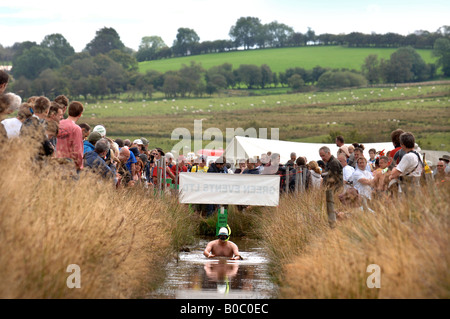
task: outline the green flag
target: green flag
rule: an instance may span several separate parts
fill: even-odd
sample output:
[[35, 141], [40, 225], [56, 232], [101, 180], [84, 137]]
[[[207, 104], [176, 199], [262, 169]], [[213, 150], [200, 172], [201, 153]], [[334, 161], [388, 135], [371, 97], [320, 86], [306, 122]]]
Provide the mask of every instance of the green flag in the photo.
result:
[[223, 208], [225, 207], [220, 207], [218, 213], [218, 217], [216, 227], [216, 236], [218, 236], [219, 229], [222, 227], [228, 228], [227, 227], [227, 209]]

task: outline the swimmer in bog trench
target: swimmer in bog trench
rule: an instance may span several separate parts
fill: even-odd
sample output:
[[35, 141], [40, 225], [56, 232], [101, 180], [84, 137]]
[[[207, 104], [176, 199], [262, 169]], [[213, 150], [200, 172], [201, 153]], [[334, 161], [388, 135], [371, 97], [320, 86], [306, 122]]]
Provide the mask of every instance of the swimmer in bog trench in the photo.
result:
[[217, 240], [214, 240], [208, 243], [204, 251], [204, 254], [207, 258], [224, 257], [230, 258], [232, 260], [243, 260], [239, 253], [238, 247], [234, 242], [228, 241], [229, 235], [228, 229], [226, 227], [222, 227], [219, 231]]

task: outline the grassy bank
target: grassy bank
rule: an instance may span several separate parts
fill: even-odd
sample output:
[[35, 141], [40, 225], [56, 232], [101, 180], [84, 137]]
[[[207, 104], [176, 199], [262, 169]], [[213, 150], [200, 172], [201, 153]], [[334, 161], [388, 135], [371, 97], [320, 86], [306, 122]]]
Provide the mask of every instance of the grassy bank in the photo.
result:
[[[281, 285], [280, 298], [450, 298], [450, 280], [448, 269], [450, 261], [449, 244], [449, 215], [450, 209], [449, 188], [434, 192], [424, 189], [420, 195], [409, 201], [382, 201], [373, 203], [376, 214], [362, 213], [359, 209], [349, 210], [337, 205], [339, 211], [345, 210], [347, 214], [345, 219], [339, 220], [336, 229], [329, 229], [326, 214], [326, 205], [323, 194], [315, 193], [282, 201], [279, 207], [269, 214], [264, 214], [262, 221], [265, 241], [270, 253], [273, 269]], [[369, 274], [366, 267], [375, 263], [381, 267], [381, 289], [370, 289], [365, 285]]]
[[[188, 243], [192, 237], [194, 228], [189, 211], [171, 198], [156, 198], [144, 191], [116, 190], [111, 183], [105, 183], [94, 176], [82, 175], [78, 181], [63, 174], [59, 165], [49, 164], [42, 168], [32, 164], [30, 147], [23, 141], [16, 141], [3, 144], [0, 154], [0, 184], [2, 188], [0, 195], [0, 298], [131, 298], [143, 296], [157, 285], [164, 276], [164, 265], [179, 247]], [[81, 288], [68, 289], [66, 281], [72, 272], [65, 272], [71, 263], [80, 266]]]

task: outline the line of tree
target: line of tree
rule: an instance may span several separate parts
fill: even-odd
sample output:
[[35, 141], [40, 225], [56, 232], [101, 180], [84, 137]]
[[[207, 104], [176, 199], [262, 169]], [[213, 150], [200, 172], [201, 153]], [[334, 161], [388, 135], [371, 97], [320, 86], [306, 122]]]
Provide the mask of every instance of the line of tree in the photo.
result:
[[258, 17], [241, 17], [230, 29], [229, 33], [230, 39], [200, 42], [200, 38], [195, 30], [187, 28], [179, 28], [176, 38], [173, 43], [172, 47], [167, 46], [159, 36], [144, 37], [136, 54], [136, 58], [139, 62], [173, 57], [223, 52], [235, 50], [242, 48], [246, 50], [254, 48], [271, 48], [296, 47], [311, 45], [345, 45], [351, 47], [362, 47], [395, 48], [410, 46], [417, 49], [432, 49], [436, 40], [440, 38], [450, 39], [450, 26], [443, 26], [434, 32], [419, 30], [406, 36], [395, 33], [378, 34], [374, 33], [368, 34], [353, 32], [349, 34], [334, 34], [326, 33], [318, 35], [309, 27], [306, 33], [295, 32], [293, 28], [285, 24], [274, 21], [264, 25]]
[[[230, 29], [229, 33], [230, 39], [200, 42], [200, 37], [193, 29], [185, 28], [179, 28], [176, 37], [171, 47], [167, 46], [160, 36], [147, 36], [143, 37], [137, 52], [125, 47], [113, 28], [104, 28], [98, 31], [96, 37], [86, 45], [84, 50], [94, 55], [101, 53], [107, 53], [112, 48], [127, 51], [134, 55], [138, 62], [182, 56], [231, 51], [238, 49], [296, 47], [310, 45], [346, 45], [350, 47], [367, 47], [396, 48], [408, 46], [418, 49], [432, 49], [437, 39], [442, 38], [450, 39], [450, 26], [443, 26], [434, 32], [419, 30], [405, 36], [395, 33], [378, 34], [374, 33], [368, 34], [357, 32], [346, 34], [335, 34], [327, 33], [316, 35], [315, 31], [310, 28], [304, 33], [298, 32], [288, 25], [274, 21], [264, 25], [258, 17], [240, 17]], [[54, 49], [59, 60], [74, 51], [61, 34], [53, 34], [45, 38], [40, 46]], [[15, 43], [12, 47], [3, 47], [0, 43], [0, 61], [13, 61], [24, 49], [37, 44], [34, 42]]]
[[[97, 52], [94, 56], [87, 52], [75, 53], [60, 62], [52, 50], [41, 46], [34, 46], [26, 50], [17, 58], [19, 67], [13, 66], [14, 73], [19, 75], [12, 84], [12, 90], [24, 97], [35, 95], [43, 95], [51, 97], [61, 94], [73, 97], [100, 98], [127, 92], [133, 95], [137, 93], [151, 98], [155, 91], [163, 92], [167, 98], [210, 95], [230, 89], [244, 88], [249, 89], [273, 87], [290, 87], [294, 91], [308, 91], [316, 87], [320, 89], [345, 87], [364, 86], [370, 83], [390, 82], [395, 83], [431, 80], [436, 74], [436, 66], [425, 63], [419, 54], [411, 47], [401, 48], [394, 52], [388, 61], [373, 55], [367, 57], [360, 72], [353, 70], [332, 70], [318, 66], [310, 70], [302, 68], [290, 68], [283, 72], [272, 72], [269, 66], [264, 64], [260, 66], [248, 64], [243, 64], [236, 68], [228, 62], [205, 70], [200, 63], [192, 62], [188, 65], [183, 65], [180, 70], [162, 73], [151, 70], [144, 74], [138, 72], [136, 59], [122, 50], [115, 48], [106, 53]], [[20, 73], [27, 63], [34, 68], [39, 65], [45, 69], [34, 71], [32, 77], [27, 77]], [[445, 39], [442, 43], [449, 45], [449, 40]], [[444, 45], [444, 54], [449, 52]], [[37, 58], [41, 61], [36, 64]]]
[[[268, 65], [240, 65], [236, 70], [229, 64], [213, 67], [207, 71], [199, 64], [193, 63], [178, 70], [162, 73], [151, 71], [145, 74], [138, 73], [138, 63], [132, 51], [125, 47], [116, 31], [111, 28], [104, 28], [97, 31], [95, 38], [88, 43], [84, 51], [77, 54], [64, 37], [60, 34], [47, 35], [40, 44], [33, 42], [16, 43], [12, 71], [15, 80], [13, 86], [15, 91], [23, 96], [38, 95], [49, 96], [63, 94], [88, 97], [90, 95], [101, 98], [109, 95], [130, 91], [141, 92], [145, 95], [150, 95], [156, 90], [164, 92], [167, 97], [211, 94], [225, 89], [245, 87], [250, 89], [281, 85], [291, 87], [295, 90], [301, 90], [316, 85], [321, 88], [331, 87], [364, 85], [366, 80], [370, 83], [397, 83], [415, 81], [423, 81], [435, 77], [437, 68], [441, 66], [445, 76], [450, 76], [450, 39], [441, 37], [435, 41], [433, 53], [438, 58], [437, 65], [426, 64], [412, 47], [401, 48], [392, 54], [389, 60], [378, 60], [377, 56], [368, 56], [361, 68], [362, 72], [343, 70], [328, 70], [319, 66], [311, 70], [295, 68], [278, 73], [273, 73]], [[188, 42], [179, 37], [177, 45], [184, 50], [197, 38], [191, 35]], [[163, 45], [160, 40], [158, 44], [148, 46], [157, 49]], [[152, 38], [149, 43], [156, 43], [158, 39]]]

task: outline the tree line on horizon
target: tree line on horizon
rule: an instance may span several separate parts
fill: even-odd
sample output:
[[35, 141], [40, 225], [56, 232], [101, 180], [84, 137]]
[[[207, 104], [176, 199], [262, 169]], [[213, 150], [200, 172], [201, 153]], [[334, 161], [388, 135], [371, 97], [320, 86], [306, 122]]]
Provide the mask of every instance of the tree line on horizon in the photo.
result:
[[147, 36], [142, 38], [136, 57], [139, 62], [155, 60], [174, 57], [233, 51], [241, 48], [245, 50], [254, 49], [297, 47], [312, 45], [335, 45], [355, 47], [394, 48], [410, 46], [417, 49], [432, 49], [436, 40], [443, 37], [450, 39], [450, 26], [443, 26], [434, 32], [419, 30], [405, 36], [391, 32], [384, 34], [353, 32], [348, 34], [335, 34], [327, 33], [316, 35], [315, 31], [310, 28], [305, 33], [295, 32], [293, 28], [285, 24], [274, 21], [267, 24], [262, 24], [260, 19], [255, 17], [241, 17], [230, 29], [229, 33], [230, 39], [200, 42], [200, 38], [194, 29], [186, 28], [179, 28], [175, 39], [171, 47], [167, 46], [160, 36]]
[[[61, 34], [48, 34], [40, 44], [29, 41], [15, 44], [9, 49], [13, 51], [11, 58], [14, 90], [24, 96], [63, 94], [74, 96], [82, 95], [86, 98], [90, 95], [98, 98], [130, 91], [140, 92], [145, 96], [161, 90], [168, 97], [210, 94], [231, 88], [263, 88], [271, 86], [287, 86], [297, 91], [310, 89], [314, 86], [326, 88], [364, 85], [368, 83], [397, 83], [429, 80], [435, 77], [437, 68], [441, 66], [444, 76], [450, 76], [450, 27], [442, 27], [439, 32], [442, 36], [435, 39], [433, 46], [433, 52], [438, 58], [437, 64], [426, 64], [412, 47], [400, 48], [387, 60], [378, 60], [377, 56], [367, 56], [360, 72], [347, 70], [330, 70], [318, 66], [311, 70], [296, 67], [277, 74], [271, 71], [269, 65], [242, 65], [235, 69], [229, 64], [213, 67], [207, 71], [202, 68], [201, 64], [192, 63], [176, 71], [170, 71], [163, 74], [155, 71], [150, 71], [145, 74], [138, 73], [137, 52], [125, 47], [116, 31], [112, 28], [105, 27], [97, 31], [95, 38], [87, 44], [82, 52], [77, 53]], [[252, 47], [252, 42], [242, 36], [240, 21], [249, 20], [242, 18], [231, 29], [236, 45], [243, 46], [248, 49]], [[177, 47], [181, 56], [190, 50], [185, 32], [193, 34], [188, 29], [178, 33], [173, 47]], [[271, 32], [278, 35], [277, 39], [271, 46], [283, 43], [281, 33]], [[0, 61], [5, 59], [4, 48], [0, 46]], [[156, 37], [150, 37], [145, 43], [158, 42]], [[313, 39], [313, 31], [309, 30], [308, 39]], [[272, 30], [276, 29], [276, 24], [272, 23]]]
[[[269, 48], [297, 47], [311, 45], [345, 45], [349, 47], [363, 47], [394, 48], [410, 46], [417, 49], [432, 49], [436, 40], [440, 38], [450, 39], [450, 26], [444, 25], [434, 32], [423, 30], [418, 30], [406, 36], [391, 32], [385, 34], [353, 32], [346, 34], [335, 34], [327, 33], [316, 35], [315, 31], [310, 28], [304, 33], [298, 32], [288, 25], [274, 21], [264, 25], [258, 17], [239, 17], [229, 32], [230, 39], [200, 42], [200, 38], [194, 29], [186, 28], [178, 28], [176, 38], [170, 48], [160, 36], [155, 35], [143, 37], [137, 51], [125, 47], [116, 31], [112, 28], [104, 28], [97, 31], [95, 38], [86, 45], [82, 52], [89, 52], [92, 56], [101, 53], [106, 53], [113, 49], [123, 50], [134, 56], [138, 62], [182, 56], [224, 52], [243, 48], [247, 50], [254, 48], [260, 49]], [[53, 34], [45, 37], [40, 46], [52, 49], [60, 60], [75, 53], [74, 49], [61, 34]], [[27, 41], [20, 43], [16, 43], [10, 47], [3, 47], [0, 42], [0, 61], [11, 62], [26, 49], [37, 46], [36, 42]]]

